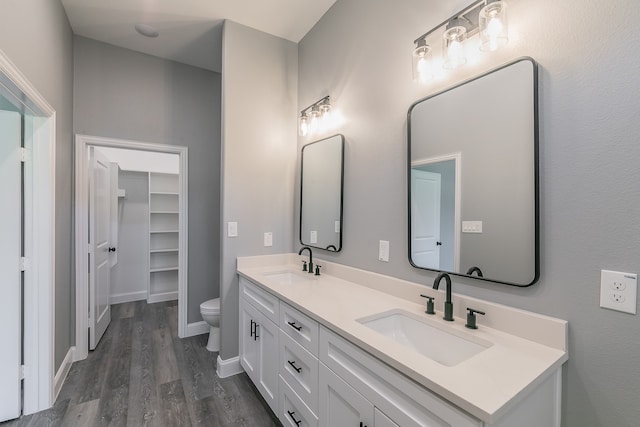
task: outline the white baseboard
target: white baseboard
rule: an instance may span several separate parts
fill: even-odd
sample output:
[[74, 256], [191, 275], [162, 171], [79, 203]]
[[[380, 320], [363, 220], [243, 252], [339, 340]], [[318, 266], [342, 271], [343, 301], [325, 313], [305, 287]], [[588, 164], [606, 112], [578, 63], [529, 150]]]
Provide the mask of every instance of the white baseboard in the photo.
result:
[[217, 367], [216, 372], [219, 378], [225, 378], [242, 373], [244, 370], [241, 365], [239, 356], [230, 359], [224, 360], [218, 356], [217, 361]]
[[60, 367], [56, 373], [54, 377], [54, 388], [53, 401], [56, 400], [62, 387], [73, 362], [74, 362], [75, 352], [76, 347], [72, 345], [69, 349]]
[[205, 321], [196, 322], [187, 324], [187, 332], [185, 337], [189, 337], [194, 336], [205, 334], [210, 332], [210, 327]]
[[147, 290], [143, 291], [126, 293], [116, 294], [110, 296], [110, 304], [118, 304], [136, 301], [143, 300], [147, 299]]
[[147, 303], [152, 304], [150, 303], [155, 303], [176, 300], [178, 300], [178, 291], [171, 291], [167, 292], [154, 294], [150, 294], [147, 296], [145, 292], [145, 298], [147, 299]]

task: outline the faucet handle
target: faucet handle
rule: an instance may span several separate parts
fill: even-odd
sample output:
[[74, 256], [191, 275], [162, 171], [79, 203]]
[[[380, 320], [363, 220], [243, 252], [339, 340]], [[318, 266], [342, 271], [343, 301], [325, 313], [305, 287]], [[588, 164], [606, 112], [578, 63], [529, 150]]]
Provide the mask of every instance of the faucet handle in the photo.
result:
[[422, 294], [420, 294], [420, 296], [427, 299], [426, 308], [425, 313], [430, 314], [435, 314], [434, 305], [434, 297]]
[[467, 310], [468, 311], [467, 316], [467, 322], [464, 326], [470, 329], [478, 329], [476, 322], [476, 314], [485, 315], [485, 312], [481, 311], [468, 307]]
[[302, 261], [303, 264], [302, 271], [306, 272], [307, 270], [307, 261], [302, 260], [304, 261]]
[[320, 276], [320, 269], [322, 266], [317, 264], [316, 262], [315, 269], [315, 276]]

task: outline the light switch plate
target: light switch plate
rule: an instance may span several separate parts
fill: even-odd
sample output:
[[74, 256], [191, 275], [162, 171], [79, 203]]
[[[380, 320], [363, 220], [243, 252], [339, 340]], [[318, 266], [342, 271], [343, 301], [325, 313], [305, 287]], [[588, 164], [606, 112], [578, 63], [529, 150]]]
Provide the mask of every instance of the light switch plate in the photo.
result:
[[483, 222], [481, 221], [463, 221], [462, 224], [462, 232], [465, 233], [482, 233], [483, 231]]
[[334, 231], [337, 233], [340, 233], [341, 227], [341, 222], [339, 221], [335, 221], [334, 227]]
[[389, 241], [380, 240], [379, 243], [379, 261], [388, 262], [389, 260], [389, 256], [390, 246]]
[[636, 314], [637, 282], [637, 275], [632, 273], [628, 273], [606, 270], [601, 270], [600, 303], [600, 307], [624, 312], [632, 314]]
[[273, 246], [272, 240], [273, 236], [272, 232], [265, 232], [264, 235], [264, 245], [265, 247], [269, 247]]
[[238, 235], [238, 223], [236, 222], [228, 222], [228, 237], [237, 237]]
[[313, 244], [317, 243], [317, 231], [310, 231], [310, 243]]

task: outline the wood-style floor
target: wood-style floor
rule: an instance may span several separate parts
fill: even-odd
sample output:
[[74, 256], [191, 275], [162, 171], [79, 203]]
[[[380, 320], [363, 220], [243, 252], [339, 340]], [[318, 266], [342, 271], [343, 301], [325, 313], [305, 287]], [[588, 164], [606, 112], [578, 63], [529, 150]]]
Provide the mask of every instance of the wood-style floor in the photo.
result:
[[275, 426], [279, 425], [245, 373], [224, 379], [218, 378], [215, 372], [217, 353], [207, 352], [206, 347], [208, 334], [184, 339], [177, 338], [177, 302], [150, 304], [142, 301], [111, 306], [112, 321], [96, 350], [90, 353], [87, 359], [74, 363], [54, 406], [48, 410], [0, 424], [4, 427], [15, 426], [248, 426]]

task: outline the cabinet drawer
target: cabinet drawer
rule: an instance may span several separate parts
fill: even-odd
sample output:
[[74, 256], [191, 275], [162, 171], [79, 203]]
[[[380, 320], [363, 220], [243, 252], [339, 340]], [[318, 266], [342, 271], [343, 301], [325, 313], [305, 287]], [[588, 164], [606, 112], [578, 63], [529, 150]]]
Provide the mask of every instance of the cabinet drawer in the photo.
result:
[[319, 327], [317, 322], [289, 305], [281, 301], [280, 304], [280, 328], [284, 331], [295, 341], [312, 354], [317, 357], [318, 353], [318, 345]]
[[280, 331], [280, 356], [279, 373], [310, 409], [317, 415], [318, 413], [318, 359], [302, 347], [283, 331]]
[[322, 326], [320, 330], [319, 351], [319, 358], [322, 362], [395, 422], [404, 427], [417, 426], [460, 427], [482, 427], [482, 422], [447, 402], [394, 369]]
[[267, 292], [258, 286], [244, 278], [240, 276], [239, 280], [240, 288], [240, 298], [244, 298], [254, 306], [258, 310], [266, 316], [270, 320], [276, 324], [278, 324], [279, 318], [279, 299], [273, 295]]
[[304, 403], [284, 379], [280, 376], [280, 400], [278, 418], [284, 426], [293, 427], [318, 427], [318, 419], [308, 407]]

